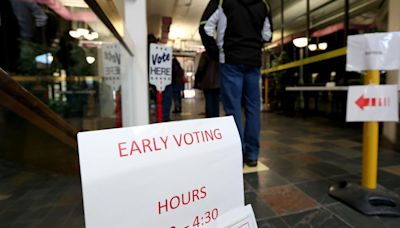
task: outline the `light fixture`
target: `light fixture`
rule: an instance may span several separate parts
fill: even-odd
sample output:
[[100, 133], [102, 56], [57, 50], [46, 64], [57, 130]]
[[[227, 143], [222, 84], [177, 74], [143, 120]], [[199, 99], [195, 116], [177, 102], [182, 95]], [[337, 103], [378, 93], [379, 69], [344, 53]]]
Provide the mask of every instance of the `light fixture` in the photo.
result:
[[42, 54], [35, 57], [35, 61], [39, 63], [46, 64], [52, 64], [52, 63], [54, 59], [54, 58], [50, 52], [48, 53]]
[[76, 29], [78, 30], [70, 30], [69, 33], [70, 36], [76, 39], [78, 39], [83, 36], [85, 39], [91, 41], [99, 38], [99, 34], [96, 32], [91, 32], [87, 29], [81, 28]]
[[326, 50], [328, 46], [329, 45], [325, 42], [321, 43], [318, 44], [318, 49], [321, 50]]
[[314, 51], [317, 50], [317, 44], [310, 44], [309, 43], [308, 48], [310, 51]]
[[87, 63], [90, 64], [94, 63], [95, 61], [95, 57], [89, 56], [87, 56], [86, 59]]
[[308, 45], [308, 41], [306, 37], [299, 37], [301, 38], [297, 38], [293, 40], [293, 44], [297, 47], [299, 48], [303, 48], [307, 46]]
[[322, 42], [322, 43], [313, 44], [309, 44], [308, 47], [309, 50], [312, 51], [317, 51], [315, 50], [321, 51], [322, 49], [322, 51], [327, 49], [328, 45], [326, 42]]
[[91, 33], [85, 34], [84, 37], [85, 39], [90, 40], [90, 41], [98, 38], [99, 36], [97, 32], [93, 32]]
[[70, 30], [69, 33], [70, 36], [76, 39], [77, 39], [82, 35], [78, 34], [80, 33], [74, 30]]
[[48, 63], [52, 63], [54, 59], [52, 55], [50, 53], [49, 55], [48, 53], [47, 58]]
[[75, 30], [82, 36], [89, 34], [89, 30], [84, 28], [79, 28]]

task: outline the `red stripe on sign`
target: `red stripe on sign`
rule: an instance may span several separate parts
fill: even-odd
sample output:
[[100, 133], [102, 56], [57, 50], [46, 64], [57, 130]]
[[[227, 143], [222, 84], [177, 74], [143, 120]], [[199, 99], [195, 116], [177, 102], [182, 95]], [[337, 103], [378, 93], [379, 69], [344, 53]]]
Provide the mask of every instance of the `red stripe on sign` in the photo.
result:
[[371, 98], [371, 106], [375, 106], [376, 104], [376, 98]]
[[382, 106], [382, 98], [379, 98], [378, 101], [378, 106]]

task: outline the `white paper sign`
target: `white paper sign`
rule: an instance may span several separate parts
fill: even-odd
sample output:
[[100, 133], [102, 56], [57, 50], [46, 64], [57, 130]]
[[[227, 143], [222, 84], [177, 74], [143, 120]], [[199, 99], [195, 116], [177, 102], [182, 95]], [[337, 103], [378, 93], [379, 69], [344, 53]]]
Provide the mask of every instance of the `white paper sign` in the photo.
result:
[[252, 206], [249, 204], [244, 207], [236, 208], [226, 213], [220, 217], [217, 221], [217, 227], [220, 228], [258, 228], [257, 224]]
[[389, 33], [376, 33], [356, 35], [348, 36], [347, 62], [346, 67], [346, 71], [355, 71], [359, 72], [365, 70], [393, 70], [400, 69], [400, 32], [391, 32]]
[[78, 134], [79, 154], [81, 169], [82, 186], [86, 227], [91, 228], [112, 227], [116, 228], [149, 227], [165, 228], [204, 227], [215, 227], [217, 219], [225, 213], [234, 208], [243, 207], [244, 201], [241, 142], [233, 117], [222, 117], [207, 119], [162, 123], [136, 127], [84, 132]]
[[398, 115], [398, 96], [397, 85], [386, 85], [374, 86], [350, 86], [348, 91], [347, 106], [347, 111], [346, 120], [349, 122], [380, 121], [386, 122], [393, 121], [397, 122], [399, 118]]
[[150, 44], [149, 67], [149, 80], [150, 84], [155, 85], [158, 91], [163, 91], [167, 85], [171, 84], [172, 78], [172, 48], [157, 44]]
[[119, 44], [117, 43], [113, 43], [115, 44], [104, 44], [102, 45], [103, 57], [103, 65], [104, 81], [107, 85], [111, 86], [114, 91], [118, 90], [121, 84], [121, 49]]

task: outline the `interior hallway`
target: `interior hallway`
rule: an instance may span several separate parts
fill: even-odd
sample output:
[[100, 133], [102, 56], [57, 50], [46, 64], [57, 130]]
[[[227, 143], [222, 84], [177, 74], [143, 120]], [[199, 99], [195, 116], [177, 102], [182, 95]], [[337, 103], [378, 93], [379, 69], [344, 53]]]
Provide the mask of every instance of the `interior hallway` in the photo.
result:
[[[289, 117], [274, 113], [262, 113], [261, 148], [260, 161], [268, 166], [270, 170], [256, 173], [244, 174], [246, 203], [252, 204], [260, 227], [399, 227], [400, 218], [389, 218], [367, 217], [360, 214], [328, 196], [327, 191], [330, 184], [337, 180], [360, 180], [361, 148], [361, 137], [362, 133], [360, 125], [351, 125], [340, 122], [334, 122], [321, 118], [309, 118]], [[84, 227], [84, 221], [80, 180], [78, 176], [63, 176], [19, 165], [0, 159], [0, 227], [64, 227], [69, 228]], [[400, 193], [400, 153], [381, 147], [379, 157], [379, 178], [378, 183], [395, 192]], [[176, 120], [185, 119], [202, 118], [204, 104], [201, 99], [183, 99], [183, 112], [179, 114], [171, 114], [171, 118]]]

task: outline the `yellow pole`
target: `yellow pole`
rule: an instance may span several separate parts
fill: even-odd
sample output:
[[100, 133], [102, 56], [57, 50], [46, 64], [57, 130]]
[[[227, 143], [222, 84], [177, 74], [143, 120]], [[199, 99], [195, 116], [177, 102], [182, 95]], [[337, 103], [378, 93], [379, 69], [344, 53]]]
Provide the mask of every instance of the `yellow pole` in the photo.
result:
[[268, 83], [268, 79], [266, 76], [264, 79], [264, 103], [265, 101], [264, 106], [264, 110], [267, 111], [268, 111], [268, 90], [269, 92]]
[[[379, 131], [378, 126], [379, 128], [378, 122], [365, 122], [363, 126], [363, 147], [362, 170], [362, 186], [371, 189], [376, 189], [377, 183], [377, 178], [378, 156], [378, 141]], [[371, 70], [366, 73], [364, 84], [366, 85], [373, 84], [380, 85], [380, 75], [379, 71], [375, 70]]]

